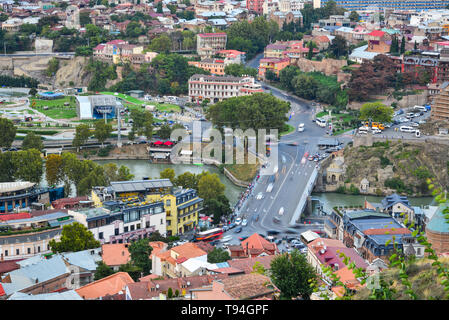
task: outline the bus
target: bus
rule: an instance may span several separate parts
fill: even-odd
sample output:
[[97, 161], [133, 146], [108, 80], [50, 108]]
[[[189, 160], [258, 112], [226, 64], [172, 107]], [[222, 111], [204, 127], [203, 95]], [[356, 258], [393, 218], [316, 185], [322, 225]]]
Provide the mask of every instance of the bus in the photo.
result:
[[220, 238], [224, 231], [220, 228], [215, 228], [213, 229], [212, 229], [197, 233], [194, 238], [195, 241], [211, 241]]
[[414, 133], [416, 131], [413, 127], [407, 126], [401, 126], [400, 129], [401, 132], [405, 132]]

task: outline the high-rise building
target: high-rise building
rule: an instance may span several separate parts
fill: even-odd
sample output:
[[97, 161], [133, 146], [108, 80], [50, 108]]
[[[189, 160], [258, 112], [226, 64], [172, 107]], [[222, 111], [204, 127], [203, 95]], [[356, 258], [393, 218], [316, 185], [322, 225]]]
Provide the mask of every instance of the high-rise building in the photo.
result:
[[[386, 9], [390, 8], [400, 10], [415, 10], [438, 9], [443, 9], [449, 4], [449, 0], [424, 0], [420, 1], [412, 0], [334, 0], [338, 6], [342, 7], [348, 10], [366, 10], [367, 7], [373, 8]], [[313, 0], [313, 4], [314, 8], [323, 7], [329, 0]]]

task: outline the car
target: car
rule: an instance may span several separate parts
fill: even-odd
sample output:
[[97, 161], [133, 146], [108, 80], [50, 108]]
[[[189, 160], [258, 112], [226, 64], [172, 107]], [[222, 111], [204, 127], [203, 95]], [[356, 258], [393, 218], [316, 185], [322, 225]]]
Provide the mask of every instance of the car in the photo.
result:
[[243, 219], [242, 222], [241, 226], [246, 226], [248, 222], [247, 223], [247, 219]]
[[233, 236], [230, 235], [226, 236], [221, 239], [220, 238], [220, 242], [224, 243], [229, 241], [233, 238], [231, 237]]
[[314, 159], [314, 157], [313, 156], [309, 156], [308, 159], [309, 161], [313, 161]]
[[264, 193], [260, 192], [256, 195], [256, 199], [259, 200], [263, 199], [263, 194]]
[[282, 239], [276, 239], [275, 238], [274, 243], [278, 245], [279, 244], [282, 242]]
[[274, 216], [276, 217], [273, 217], [273, 222], [276, 223], [280, 223], [281, 221], [278, 217]]
[[293, 234], [299, 232], [293, 228], [289, 228], [285, 230], [285, 233], [288, 233]]
[[213, 246], [216, 246], [219, 242], [219, 240], [214, 240], [209, 243]]
[[425, 124], [426, 122], [426, 120], [420, 120], [419, 119], [418, 124]]
[[241, 224], [242, 220], [242, 218], [236, 218], [235, 221], [235, 225], [239, 226]]
[[298, 132], [303, 132], [304, 130], [304, 123], [300, 123], [298, 126]]
[[418, 127], [419, 125], [419, 124], [415, 122], [411, 122], [410, 125], [413, 127]]
[[300, 249], [300, 253], [305, 254], [308, 252], [308, 248], [307, 247], [303, 247], [305, 248]]
[[278, 214], [281, 215], [285, 214], [284, 213], [284, 207], [281, 207], [279, 210]]
[[291, 142], [293, 143], [289, 143], [286, 145], [293, 146], [298, 146], [298, 143], [296, 142]]
[[229, 227], [226, 225], [222, 227], [223, 232], [225, 232], [229, 230]]
[[237, 238], [241, 241], [243, 241], [247, 239], [249, 237], [247, 236], [244, 236]]
[[234, 223], [232, 223], [228, 225], [228, 230], [232, 229], [232, 228], [236, 227], [236, 224]]
[[238, 226], [235, 230], [234, 233], [238, 233], [242, 232], [242, 226]]
[[267, 233], [269, 235], [276, 235], [280, 233], [279, 231], [275, 230], [268, 230]]

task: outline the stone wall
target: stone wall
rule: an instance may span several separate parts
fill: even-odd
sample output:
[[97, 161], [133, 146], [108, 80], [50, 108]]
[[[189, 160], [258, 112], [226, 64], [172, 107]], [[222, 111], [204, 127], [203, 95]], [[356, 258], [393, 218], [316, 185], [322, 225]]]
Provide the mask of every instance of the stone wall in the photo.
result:
[[293, 64], [300, 68], [301, 71], [306, 72], [315, 72], [313, 71], [321, 72], [328, 76], [334, 76], [338, 74], [341, 70], [341, 68], [347, 65], [347, 60], [325, 59], [321, 61], [314, 61], [303, 58], [295, 59]]

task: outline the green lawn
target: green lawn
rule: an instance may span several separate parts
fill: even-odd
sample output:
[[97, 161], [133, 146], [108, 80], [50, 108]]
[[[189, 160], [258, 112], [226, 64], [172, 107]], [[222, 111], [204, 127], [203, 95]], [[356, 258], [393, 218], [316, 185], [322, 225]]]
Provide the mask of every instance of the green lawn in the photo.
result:
[[316, 118], [320, 118], [328, 114], [328, 112], [324, 111], [321, 112], [316, 115]]
[[[69, 119], [77, 117], [76, 108], [76, 100], [71, 98], [69, 95], [60, 99], [48, 100], [32, 98], [30, 107], [35, 109], [39, 111], [49, 117], [55, 119]], [[71, 105], [65, 106], [63, 105], [68, 102]], [[44, 110], [44, 106], [48, 106], [48, 110]]]
[[169, 112], [171, 111], [176, 112], [180, 112], [180, 107], [176, 105], [170, 104], [161, 104], [153, 102], [149, 102], [145, 101], [132, 97], [131, 96], [119, 93], [116, 95], [112, 92], [100, 92], [100, 94], [110, 95], [114, 95], [129, 103], [125, 103], [124, 106], [125, 106], [130, 109], [130, 110], [142, 105], [155, 105], [157, 110], [161, 112]]
[[287, 127], [288, 125], [288, 129], [287, 131], [283, 131], [278, 134], [281, 136], [282, 136], [286, 135], [295, 131], [295, 127], [291, 126], [293, 125], [286, 124]]

